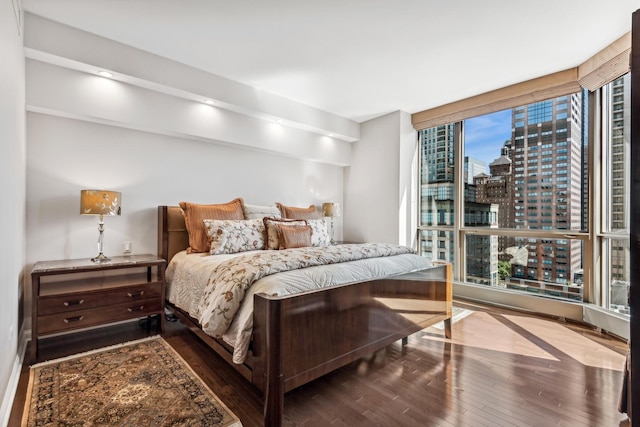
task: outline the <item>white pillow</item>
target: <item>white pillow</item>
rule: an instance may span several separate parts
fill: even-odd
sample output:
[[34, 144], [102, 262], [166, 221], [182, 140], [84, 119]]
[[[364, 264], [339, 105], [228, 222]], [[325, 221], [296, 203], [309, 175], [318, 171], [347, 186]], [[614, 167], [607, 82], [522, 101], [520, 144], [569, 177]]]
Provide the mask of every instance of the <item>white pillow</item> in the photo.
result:
[[247, 251], [264, 249], [265, 243], [265, 228], [262, 219], [242, 220], [216, 220], [206, 219], [203, 220], [210, 243], [210, 254], [228, 254]]
[[308, 225], [311, 226], [312, 231], [311, 242], [311, 246], [326, 246], [330, 245], [330, 236], [326, 219], [317, 219], [315, 220], [307, 220]]
[[245, 220], [256, 219], [261, 219], [265, 217], [271, 217], [280, 218], [281, 216], [280, 211], [277, 206], [262, 206], [258, 205], [244, 204], [244, 216]]

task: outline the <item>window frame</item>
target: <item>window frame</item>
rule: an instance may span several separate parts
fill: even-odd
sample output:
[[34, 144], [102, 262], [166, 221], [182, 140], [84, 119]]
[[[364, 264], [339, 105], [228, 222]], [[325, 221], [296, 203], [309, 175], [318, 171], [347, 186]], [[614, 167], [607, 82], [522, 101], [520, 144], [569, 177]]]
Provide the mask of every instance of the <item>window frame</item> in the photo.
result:
[[[454, 168], [456, 172], [454, 180], [454, 218], [453, 225], [421, 225], [418, 220], [418, 237], [420, 241], [422, 231], [443, 231], [452, 232], [454, 237], [453, 266], [452, 272], [454, 281], [466, 283], [467, 262], [467, 236], [482, 236], [515, 237], [542, 239], [573, 239], [582, 241], [586, 252], [590, 249], [593, 238], [593, 231], [547, 230], [512, 229], [464, 226], [465, 207], [464, 192], [464, 172], [463, 168], [465, 155], [464, 150], [464, 121], [454, 123], [455, 140], [454, 155]], [[583, 289], [585, 301], [591, 293], [585, 289], [592, 286], [593, 281], [590, 276], [584, 282]], [[422, 211], [422, 198], [419, 192], [417, 199], [418, 219]], [[418, 171], [422, 171], [422, 156], [418, 156]], [[583, 271], [593, 271], [592, 266], [583, 264]], [[591, 139], [588, 148], [592, 150], [593, 141]], [[589, 172], [591, 175], [594, 168], [590, 166]], [[419, 251], [422, 245], [418, 242]], [[590, 225], [589, 230], [594, 230]], [[418, 176], [417, 181], [422, 180]]]
[[[609, 270], [602, 264], [601, 256], [605, 255], [604, 240], [630, 240], [630, 233], [623, 231], [613, 232], [604, 230], [603, 225], [607, 214], [603, 208], [604, 195], [594, 189], [607, 185], [600, 170], [594, 166], [603, 160], [606, 140], [601, 122], [602, 112], [602, 87], [630, 71], [631, 37], [630, 31], [577, 67], [531, 80], [435, 108], [415, 113], [411, 117], [413, 125], [417, 131], [436, 126], [455, 123], [456, 141], [454, 164], [456, 175], [454, 182], [454, 226], [422, 226], [418, 220], [417, 235], [419, 251], [422, 231], [427, 230], [452, 232], [454, 237], [453, 274], [454, 281], [462, 281], [466, 274], [466, 236], [471, 235], [487, 235], [532, 238], [570, 238], [582, 241], [584, 253], [583, 262], [583, 301], [607, 308], [609, 303], [608, 287], [602, 286], [608, 279]], [[540, 230], [480, 228], [464, 226], [464, 144], [463, 120], [509, 108], [528, 105], [532, 103], [581, 91], [583, 87], [589, 90], [587, 103], [589, 109], [588, 148], [588, 179], [591, 184], [588, 189], [589, 207], [587, 215], [588, 231]], [[417, 205], [418, 219], [421, 212], [422, 198], [419, 192]], [[418, 156], [418, 175], [422, 169], [422, 156]]]

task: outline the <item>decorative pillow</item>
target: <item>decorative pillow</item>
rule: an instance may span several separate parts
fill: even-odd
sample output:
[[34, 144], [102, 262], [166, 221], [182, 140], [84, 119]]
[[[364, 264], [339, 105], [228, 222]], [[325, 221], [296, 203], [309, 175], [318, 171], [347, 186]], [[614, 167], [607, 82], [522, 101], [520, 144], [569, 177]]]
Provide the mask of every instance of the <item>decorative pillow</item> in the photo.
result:
[[276, 203], [277, 207], [278, 207], [283, 218], [294, 219], [303, 219], [307, 220], [312, 219], [319, 219], [321, 218], [319, 214], [316, 209], [315, 205], [311, 205], [307, 208], [291, 207], [283, 205], [280, 203]]
[[228, 254], [254, 250], [263, 250], [265, 243], [264, 239], [265, 233], [264, 223], [261, 219], [245, 220], [215, 220], [205, 219], [203, 222], [207, 231], [210, 243], [210, 254]]
[[227, 219], [244, 220], [243, 207], [244, 203], [242, 198], [237, 198], [227, 203], [221, 204], [204, 205], [186, 202], [180, 202], [179, 204], [182, 209], [189, 238], [189, 248], [187, 248], [187, 253], [209, 252], [210, 247], [206, 229], [203, 222], [204, 219]]
[[266, 240], [265, 249], [275, 250], [279, 249], [280, 245], [277, 228], [277, 226], [281, 224], [303, 226], [307, 225], [307, 220], [297, 220], [285, 219], [270, 217], [264, 217], [263, 220], [266, 232]]
[[280, 218], [281, 216], [280, 211], [277, 206], [263, 206], [247, 204], [244, 204], [244, 219], [261, 219], [265, 217], [271, 217]]
[[330, 245], [331, 240], [326, 219], [319, 219], [317, 220], [309, 220], [307, 221], [312, 230], [311, 241], [311, 246], [326, 246]]
[[312, 231], [310, 226], [291, 225], [279, 224], [277, 227], [279, 242], [279, 250], [293, 248], [307, 247], [311, 246], [311, 241]]

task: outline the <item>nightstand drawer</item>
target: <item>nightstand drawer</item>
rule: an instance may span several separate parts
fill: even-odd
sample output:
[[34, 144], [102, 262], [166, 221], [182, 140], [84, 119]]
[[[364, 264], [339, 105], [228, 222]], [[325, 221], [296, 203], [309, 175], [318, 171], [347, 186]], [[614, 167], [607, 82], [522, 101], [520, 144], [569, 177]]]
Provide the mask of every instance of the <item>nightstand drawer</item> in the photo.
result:
[[38, 314], [39, 316], [57, 313], [65, 313], [110, 305], [142, 300], [142, 299], [157, 298], [161, 297], [161, 284], [157, 282], [142, 285], [127, 287], [113, 288], [106, 290], [89, 291], [81, 293], [67, 294], [47, 296], [40, 297], [38, 301]]
[[37, 319], [38, 331], [39, 334], [48, 334], [92, 326], [134, 318], [143, 317], [149, 314], [155, 314], [163, 309], [163, 305], [158, 298], [153, 298], [149, 299], [141, 299], [115, 305], [104, 306], [97, 308], [92, 308], [45, 315], [39, 315]]

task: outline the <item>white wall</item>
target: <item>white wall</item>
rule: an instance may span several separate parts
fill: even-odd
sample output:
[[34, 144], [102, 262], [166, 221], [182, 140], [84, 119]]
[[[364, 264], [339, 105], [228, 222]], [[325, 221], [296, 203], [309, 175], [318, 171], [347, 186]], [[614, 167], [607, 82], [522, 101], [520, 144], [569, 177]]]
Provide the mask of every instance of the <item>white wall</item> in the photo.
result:
[[361, 139], [352, 144], [352, 164], [345, 168], [344, 237], [347, 241], [375, 241], [414, 246], [416, 201], [415, 178], [416, 134], [411, 125], [409, 113], [397, 111], [362, 123], [360, 133]]
[[327, 200], [342, 200], [343, 177], [341, 167], [291, 158], [232, 146], [192, 140], [37, 113], [28, 113], [27, 118], [28, 145], [27, 168], [27, 260], [29, 264], [39, 260], [91, 257], [97, 254], [97, 217], [79, 215], [80, 189], [91, 188], [113, 189], [122, 192], [122, 216], [105, 218], [105, 255], [121, 255], [123, 241], [131, 241], [135, 253], [157, 253], [156, 206], [163, 204], [175, 205], [182, 200], [203, 203], [224, 203], [236, 197], [243, 197], [246, 203], [272, 205], [277, 201], [296, 206], [307, 206], [311, 203], [319, 204]]
[[[250, 88], [114, 42], [28, 15], [26, 39], [26, 100], [27, 118], [26, 269], [39, 260], [87, 258], [97, 255], [97, 218], [78, 214], [80, 189], [92, 188], [122, 191], [122, 216], [105, 218], [105, 255], [121, 255], [124, 241], [132, 242], [133, 253], [157, 253], [157, 205], [187, 201], [205, 203], [223, 203], [241, 196], [246, 203], [272, 205], [277, 202], [295, 206], [318, 205], [326, 201], [343, 202], [343, 166], [351, 162], [351, 142], [327, 137], [318, 127], [340, 128], [353, 137], [359, 134], [350, 121], [301, 105], [299, 115], [289, 114], [282, 124], [263, 118], [280, 111], [297, 109], [292, 101], [272, 98], [255, 103], [249, 98]], [[118, 78], [106, 79], [95, 75], [93, 45], [110, 52], [109, 70]], [[194, 100], [199, 92], [225, 94], [228, 103], [212, 107]], [[172, 70], [171, 76], [148, 69], [164, 66]], [[28, 326], [30, 293], [26, 293]], [[339, 220], [335, 237], [341, 238]], [[118, 55], [126, 56], [126, 61], [117, 61]], [[228, 107], [231, 101], [238, 103], [232, 108]]]
[[418, 148], [417, 133], [412, 124], [411, 119], [411, 114], [404, 112], [398, 112], [398, 118], [400, 122], [399, 131], [399, 172], [398, 193], [397, 193], [399, 208], [398, 234], [399, 238], [399, 243], [417, 249], [418, 201], [419, 194], [418, 193], [418, 170], [419, 164], [418, 159], [419, 153]]
[[21, 300], [25, 271], [25, 130], [25, 92], [24, 59], [22, 45], [22, 33], [15, 13], [13, 0], [0, 0], [0, 55], [2, 62], [0, 69], [0, 193], [2, 197], [0, 213], [0, 290], [0, 342], [2, 346], [0, 353], [0, 425], [6, 425], [19, 375], [21, 352], [23, 348], [18, 346], [18, 337], [22, 322]]

